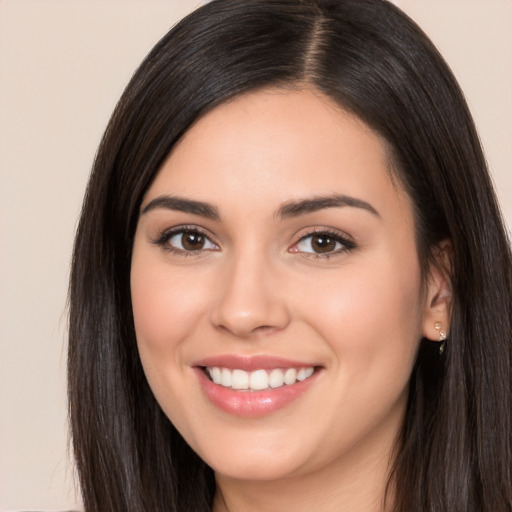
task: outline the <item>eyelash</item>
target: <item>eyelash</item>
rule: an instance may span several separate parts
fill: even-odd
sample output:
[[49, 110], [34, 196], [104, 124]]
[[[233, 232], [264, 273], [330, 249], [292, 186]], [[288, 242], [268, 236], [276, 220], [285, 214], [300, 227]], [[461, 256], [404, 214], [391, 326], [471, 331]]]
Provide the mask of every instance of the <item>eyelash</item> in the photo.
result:
[[356, 248], [356, 244], [345, 235], [343, 235], [336, 231], [323, 228], [317, 228], [302, 236], [291, 248], [292, 249], [297, 246], [302, 242], [317, 235], [323, 235], [335, 242], [335, 244], [340, 244], [342, 247], [329, 252], [323, 253], [300, 251], [290, 251], [300, 254], [302, 257], [316, 259], [327, 259], [341, 254], [342, 253], [349, 252]]
[[196, 226], [181, 226], [162, 232], [157, 239], [153, 240], [154, 244], [161, 247], [166, 251], [176, 255], [185, 257], [197, 255], [204, 251], [211, 251], [217, 249], [206, 249], [202, 248], [197, 250], [188, 250], [175, 247], [169, 244], [169, 241], [175, 236], [181, 235], [182, 236], [186, 233], [197, 235], [199, 235], [215, 247], [218, 247], [216, 243], [212, 241], [210, 236], [206, 234], [203, 230]]
[[[345, 252], [349, 252], [356, 248], [356, 244], [345, 235], [341, 235], [339, 232], [323, 228], [319, 228], [308, 232], [299, 238], [287, 251], [299, 254], [304, 258], [319, 259], [327, 259]], [[184, 257], [198, 255], [203, 252], [218, 250], [218, 245], [212, 241], [210, 236], [197, 226], [181, 226], [162, 232], [152, 243], [175, 255]], [[309, 238], [313, 238], [316, 235], [324, 235], [336, 244], [340, 244], [343, 247], [324, 253], [318, 253], [313, 251], [293, 250], [300, 244], [304, 242]], [[216, 248], [203, 248], [195, 250], [188, 250], [172, 246], [168, 243], [172, 238], [179, 235], [183, 236], [186, 233], [200, 236]]]

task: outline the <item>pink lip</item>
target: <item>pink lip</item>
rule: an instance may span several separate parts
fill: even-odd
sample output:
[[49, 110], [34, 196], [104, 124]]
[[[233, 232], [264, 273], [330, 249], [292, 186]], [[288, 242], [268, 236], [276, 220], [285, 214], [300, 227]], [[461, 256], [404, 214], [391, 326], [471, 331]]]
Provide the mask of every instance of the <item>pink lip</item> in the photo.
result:
[[232, 369], [241, 369], [247, 371], [252, 371], [260, 369], [270, 370], [276, 368], [300, 368], [305, 367], [318, 366], [317, 364], [310, 362], [298, 361], [277, 357], [262, 355], [246, 356], [228, 354], [224, 355], [209, 357], [193, 363], [192, 366], [209, 367], [222, 367]]
[[296, 368], [317, 366], [313, 364], [279, 358], [263, 356], [244, 357], [229, 355], [209, 358], [194, 363], [194, 370], [198, 378], [202, 391], [210, 402], [221, 410], [230, 414], [247, 418], [255, 418], [270, 414], [290, 404], [302, 396], [314, 384], [321, 373], [323, 373], [322, 369], [317, 369], [311, 377], [291, 385], [286, 385], [276, 388], [259, 391], [243, 390], [235, 390], [213, 383], [205, 373], [204, 368], [214, 366], [251, 371], [259, 369], [287, 368], [291, 367]]

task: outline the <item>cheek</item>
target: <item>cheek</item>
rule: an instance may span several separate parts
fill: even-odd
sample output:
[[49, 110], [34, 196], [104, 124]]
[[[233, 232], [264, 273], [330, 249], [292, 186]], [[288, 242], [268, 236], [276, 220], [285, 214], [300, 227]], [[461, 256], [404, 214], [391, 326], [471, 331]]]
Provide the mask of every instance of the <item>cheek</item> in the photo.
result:
[[344, 283], [344, 289], [333, 290], [331, 298], [326, 304], [325, 313], [327, 325], [337, 325], [341, 332], [348, 333], [351, 338], [361, 340], [356, 346], [360, 347], [377, 340], [372, 340], [373, 336], [377, 337], [379, 341], [378, 345], [393, 345], [394, 340], [400, 340], [408, 334], [411, 338], [419, 332], [420, 318], [419, 284], [413, 278], [408, 282], [394, 280], [392, 274], [377, 275], [372, 280], [372, 273], [368, 271], [361, 275], [351, 275]]
[[141, 253], [134, 252], [131, 275], [131, 286], [132, 304], [137, 342], [139, 353], [146, 377], [156, 399], [169, 418], [173, 418], [176, 428], [184, 428], [179, 421], [190, 415], [182, 398], [190, 392], [185, 383], [190, 370], [186, 364], [187, 340], [197, 327], [207, 317], [208, 289], [210, 285], [200, 273], [192, 273], [175, 266], [171, 270], [166, 262]]
[[[419, 325], [421, 308], [421, 283], [419, 267], [413, 260], [407, 268], [399, 267], [389, 258], [376, 256], [366, 263], [348, 266], [340, 271], [335, 270], [322, 276], [316, 273], [311, 280], [301, 284], [308, 292], [302, 294], [304, 305], [303, 311], [309, 312], [310, 323], [331, 327], [340, 334], [348, 334], [352, 336], [364, 336], [370, 331], [385, 330], [394, 326], [398, 331], [405, 330], [410, 332], [411, 325]], [[318, 318], [315, 323], [313, 318]]]
[[325, 281], [314, 293], [309, 294], [303, 310], [306, 324], [313, 325], [320, 336], [330, 347], [332, 355], [331, 367], [333, 380], [329, 385], [338, 392], [330, 400], [335, 400], [337, 407], [323, 407], [325, 422], [331, 425], [332, 445], [345, 446], [345, 442], [355, 441], [378, 426], [389, 425], [390, 431], [396, 428], [402, 417], [411, 373], [415, 359], [421, 331], [421, 284], [419, 271], [414, 267], [402, 275], [381, 259], [381, 266], [348, 272]]
[[346, 385], [340, 385], [340, 389], [368, 388], [377, 389], [381, 386], [396, 385], [397, 389], [406, 385], [411, 372], [421, 334], [421, 316], [422, 304], [420, 271], [413, 258], [409, 269], [397, 268], [392, 259], [380, 257], [370, 265], [362, 265], [334, 275], [313, 289], [314, 293], [308, 294], [303, 310], [306, 323], [313, 325], [330, 346], [335, 358], [335, 363], [341, 370], [339, 375]]
[[155, 264], [144, 265], [135, 259], [132, 265], [131, 285], [132, 302], [135, 325], [139, 346], [144, 345], [153, 350], [167, 351], [176, 349], [179, 340], [186, 338], [188, 332], [190, 332], [205, 315], [208, 301], [208, 284], [201, 275], [183, 271], [174, 267], [171, 271], [164, 266]]

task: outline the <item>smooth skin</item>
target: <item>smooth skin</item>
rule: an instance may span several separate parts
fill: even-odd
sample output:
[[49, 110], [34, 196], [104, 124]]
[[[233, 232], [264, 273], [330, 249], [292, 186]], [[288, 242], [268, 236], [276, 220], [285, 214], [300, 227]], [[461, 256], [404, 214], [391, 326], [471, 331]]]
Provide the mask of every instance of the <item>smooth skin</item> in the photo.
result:
[[[214, 469], [217, 485], [214, 511], [324, 511], [375, 512], [384, 510], [383, 500], [392, 452], [404, 416], [410, 376], [421, 336], [438, 340], [435, 322], [448, 326], [450, 289], [443, 273], [433, 266], [428, 280], [421, 275], [415, 241], [412, 205], [393, 172], [383, 141], [370, 128], [317, 91], [268, 89], [246, 94], [215, 108], [194, 124], [171, 153], [144, 197], [134, 243], [131, 277], [132, 301], [139, 352], [150, 385], [162, 409], [194, 450]], [[220, 410], [205, 397], [193, 363], [204, 358], [227, 354], [276, 356], [312, 364], [319, 368], [313, 384], [299, 398], [277, 411], [255, 418], [245, 418]], [[350, 197], [348, 204], [286, 209], [292, 203], [336, 196]], [[170, 206], [166, 196], [209, 204], [210, 209], [192, 212]]]

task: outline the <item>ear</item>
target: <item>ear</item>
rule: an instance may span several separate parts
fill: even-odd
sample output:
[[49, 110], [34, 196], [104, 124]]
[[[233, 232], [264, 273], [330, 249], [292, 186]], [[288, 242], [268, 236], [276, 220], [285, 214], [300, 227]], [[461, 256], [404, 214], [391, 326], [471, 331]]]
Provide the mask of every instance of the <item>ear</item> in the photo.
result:
[[423, 316], [422, 331], [423, 336], [433, 341], [443, 341], [448, 336], [450, 329], [452, 298], [451, 271], [452, 255], [452, 246], [449, 240], [445, 240], [435, 246], [433, 250], [433, 259], [429, 267], [429, 272]]

